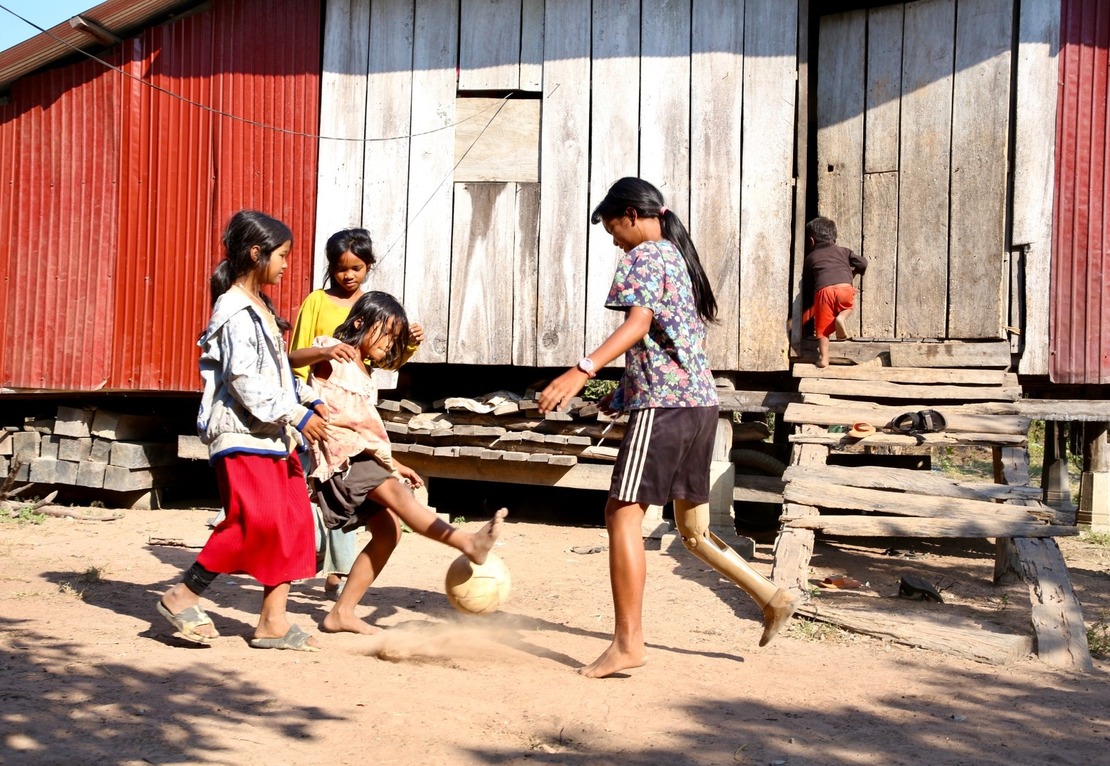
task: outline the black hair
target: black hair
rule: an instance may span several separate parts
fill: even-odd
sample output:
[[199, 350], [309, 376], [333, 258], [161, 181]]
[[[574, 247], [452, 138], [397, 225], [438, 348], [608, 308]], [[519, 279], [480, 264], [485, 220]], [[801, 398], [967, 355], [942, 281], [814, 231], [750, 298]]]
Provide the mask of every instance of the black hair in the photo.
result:
[[835, 244], [837, 240], [837, 228], [835, 222], [829, 218], [820, 216], [810, 220], [805, 227], [805, 234], [807, 238], [812, 238], [816, 244]]
[[369, 232], [362, 228], [349, 228], [335, 233], [329, 237], [325, 246], [325, 252], [328, 265], [323, 281], [325, 288], [332, 280], [332, 271], [344, 253], [350, 252], [361, 260], [367, 267], [368, 271], [376, 264], [377, 258], [373, 251], [372, 241]]
[[[284, 223], [266, 214], [252, 210], [241, 210], [231, 217], [222, 236], [222, 242], [225, 252], [223, 260], [218, 264], [210, 279], [211, 304], [229, 290], [236, 280], [254, 270], [264, 270], [273, 252], [287, 242], [292, 242], [292, 232]], [[263, 291], [259, 296], [274, 315], [280, 329], [284, 331], [290, 328], [288, 321], [278, 316], [269, 297]], [[251, 258], [251, 249], [256, 246], [260, 249], [257, 262]]]
[[352, 307], [345, 322], [335, 329], [333, 337], [358, 349], [368, 333], [376, 327], [381, 327], [383, 331], [392, 323], [394, 334], [394, 343], [386, 355], [378, 364], [385, 369], [393, 369], [398, 366], [405, 351], [411, 340], [408, 318], [404, 308], [396, 298], [387, 293], [379, 291], [371, 291], [362, 295]]
[[591, 223], [596, 224], [605, 219], [612, 219], [627, 215], [629, 209], [633, 209], [638, 217], [654, 217], [660, 220], [662, 235], [676, 246], [684, 258], [691, 281], [698, 315], [706, 322], [716, 321], [717, 302], [695, 246], [680, 218], [676, 214], [665, 207], [663, 196], [657, 188], [648, 182], [636, 177], [624, 177], [613, 184], [602, 201], [596, 206], [591, 215]]

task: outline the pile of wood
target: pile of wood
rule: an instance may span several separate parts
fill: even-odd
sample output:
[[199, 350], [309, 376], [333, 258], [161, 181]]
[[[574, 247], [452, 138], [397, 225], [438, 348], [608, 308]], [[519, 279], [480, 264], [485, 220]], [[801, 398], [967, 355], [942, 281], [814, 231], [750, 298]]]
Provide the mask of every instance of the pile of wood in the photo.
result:
[[80, 487], [126, 494], [121, 504], [136, 507], [148, 503], [159, 488], [170, 486], [177, 477], [177, 436], [166, 420], [155, 416], [123, 414], [93, 407], [83, 408], [59, 406], [55, 418], [27, 418], [22, 425], [6, 425], [0, 433], [0, 475], [10, 477], [12, 481], [43, 485]]
[[476, 457], [481, 459], [551, 464], [557, 466], [572, 466], [579, 462], [613, 462], [627, 422], [627, 415], [612, 417], [599, 410], [595, 403], [575, 398], [565, 412], [539, 413], [535, 399], [501, 391], [476, 398], [451, 397], [429, 405], [407, 399], [378, 401], [378, 410], [388, 430], [393, 451], [399, 453], [407, 452], [437, 457]]

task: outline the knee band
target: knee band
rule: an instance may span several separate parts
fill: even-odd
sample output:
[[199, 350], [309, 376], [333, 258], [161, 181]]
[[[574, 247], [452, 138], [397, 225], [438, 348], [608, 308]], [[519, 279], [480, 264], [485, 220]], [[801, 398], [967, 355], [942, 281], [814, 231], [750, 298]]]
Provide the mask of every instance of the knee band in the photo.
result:
[[190, 591], [199, 596], [209, 587], [216, 577], [217, 573], [209, 571], [198, 563], [194, 563], [185, 573], [183, 577], [183, 582]]

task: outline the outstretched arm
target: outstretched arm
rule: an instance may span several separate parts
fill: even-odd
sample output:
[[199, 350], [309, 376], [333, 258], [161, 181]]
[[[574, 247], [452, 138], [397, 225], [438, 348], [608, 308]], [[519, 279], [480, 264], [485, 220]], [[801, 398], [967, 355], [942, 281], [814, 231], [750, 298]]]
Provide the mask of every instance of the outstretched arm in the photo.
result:
[[[653, 318], [652, 310], [634, 305], [627, 311], [625, 320], [589, 357], [593, 362], [596, 369], [600, 369], [622, 355], [636, 343], [647, 335]], [[589, 379], [588, 374], [574, 366], [549, 384], [540, 395], [538, 401], [540, 413], [556, 410], [580, 391]]]

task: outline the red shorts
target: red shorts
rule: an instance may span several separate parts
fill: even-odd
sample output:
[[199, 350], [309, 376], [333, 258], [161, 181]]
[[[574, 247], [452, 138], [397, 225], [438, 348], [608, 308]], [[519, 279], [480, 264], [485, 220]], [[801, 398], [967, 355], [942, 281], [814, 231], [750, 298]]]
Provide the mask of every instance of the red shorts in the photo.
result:
[[821, 289], [815, 294], [814, 305], [815, 334], [819, 337], [831, 337], [835, 335], [835, 319], [842, 311], [854, 308], [855, 290], [854, 286], [850, 284], [836, 284]]
[[217, 459], [214, 466], [227, 517], [214, 530], [196, 562], [211, 572], [249, 574], [266, 587], [316, 576], [313, 514], [309, 502], [303, 471], [298, 456], [282, 457], [241, 453], [234, 453]]

